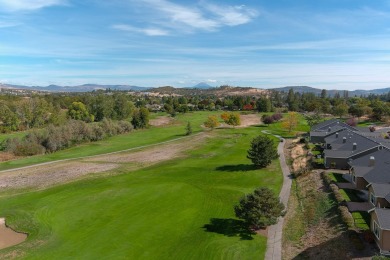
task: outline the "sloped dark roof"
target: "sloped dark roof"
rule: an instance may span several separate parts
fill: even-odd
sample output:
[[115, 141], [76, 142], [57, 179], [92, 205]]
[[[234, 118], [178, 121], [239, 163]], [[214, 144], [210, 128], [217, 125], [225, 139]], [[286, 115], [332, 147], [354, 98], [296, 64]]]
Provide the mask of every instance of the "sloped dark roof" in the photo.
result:
[[[345, 130], [347, 131], [338, 132], [338, 138], [335, 133], [325, 138], [325, 142], [331, 145], [331, 150], [324, 150], [325, 156], [329, 157], [338, 158], [348, 158], [367, 150], [380, 146], [380, 143], [370, 138], [361, 135], [355, 132], [349, 130]], [[356, 143], [356, 150], [353, 149], [354, 143]], [[344, 137], [346, 139], [345, 144], [343, 141]]]
[[386, 230], [390, 230], [390, 209], [380, 208], [375, 208], [375, 210], [374, 211], [378, 219], [379, 224], [380, 228]]
[[359, 131], [358, 129], [350, 126], [339, 119], [332, 119], [320, 123], [312, 127], [311, 130], [313, 132], [335, 132], [333, 131], [337, 128], [336, 127], [340, 129], [341, 128], [346, 128], [352, 131]]
[[378, 183], [372, 183], [371, 186], [373, 190], [376, 197], [385, 198], [388, 196], [390, 196], [390, 184]]
[[[384, 147], [383, 149], [375, 151], [367, 155], [358, 158], [354, 160], [349, 163], [354, 169], [355, 176], [359, 177], [363, 177], [368, 183], [375, 184], [389, 184], [389, 194], [390, 192], [390, 150]], [[374, 165], [370, 167], [370, 157], [372, 157], [375, 161]]]
[[311, 131], [316, 131], [320, 129], [328, 126], [329, 125], [336, 123], [340, 121], [339, 119], [329, 119], [331, 120], [327, 120], [317, 124], [313, 126], [312, 125]]
[[310, 132], [310, 136], [320, 136], [325, 137], [333, 134], [337, 132], [341, 132], [342, 131], [347, 130], [347, 128], [342, 126], [333, 126], [329, 132], [329, 128], [328, 127], [326, 131], [312, 131]]

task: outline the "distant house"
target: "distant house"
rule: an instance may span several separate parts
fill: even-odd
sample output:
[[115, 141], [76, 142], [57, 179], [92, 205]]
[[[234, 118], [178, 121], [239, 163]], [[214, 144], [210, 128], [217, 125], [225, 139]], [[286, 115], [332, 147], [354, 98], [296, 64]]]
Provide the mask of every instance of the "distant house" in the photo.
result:
[[371, 230], [374, 234], [375, 236], [375, 240], [377, 244], [380, 249], [381, 254], [383, 254], [390, 255], [390, 210], [388, 209], [379, 208], [375, 208], [370, 211], [371, 221]]
[[379, 149], [383, 146], [378, 142], [373, 139], [360, 135], [359, 133], [344, 129], [343, 131], [337, 132], [329, 136], [324, 139], [325, 143], [324, 158], [324, 164], [326, 168], [349, 169], [349, 165], [348, 162], [355, 159], [360, 157], [371, 153]]

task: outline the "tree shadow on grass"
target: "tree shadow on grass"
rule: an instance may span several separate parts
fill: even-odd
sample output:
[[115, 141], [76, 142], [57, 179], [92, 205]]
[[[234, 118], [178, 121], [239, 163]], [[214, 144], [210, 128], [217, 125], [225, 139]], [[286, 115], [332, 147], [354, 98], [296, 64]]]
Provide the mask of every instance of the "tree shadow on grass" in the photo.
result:
[[207, 224], [202, 227], [208, 232], [212, 232], [225, 235], [225, 236], [232, 237], [238, 236], [243, 240], [251, 240], [254, 238], [251, 236], [256, 234], [256, 233], [250, 229], [246, 223], [244, 221], [235, 219], [229, 219], [211, 218], [210, 220], [210, 224]]
[[225, 165], [216, 167], [216, 170], [219, 171], [225, 171], [229, 172], [242, 171], [246, 172], [247, 171], [252, 171], [258, 169], [255, 165], [251, 164], [240, 164], [236, 165]]

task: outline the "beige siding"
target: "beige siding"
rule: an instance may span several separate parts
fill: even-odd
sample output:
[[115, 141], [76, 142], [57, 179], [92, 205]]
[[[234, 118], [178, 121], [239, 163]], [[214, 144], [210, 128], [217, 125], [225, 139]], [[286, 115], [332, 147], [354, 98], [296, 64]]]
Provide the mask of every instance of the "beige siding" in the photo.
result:
[[383, 230], [382, 233], [382, 245], [381, 249], [385, 251], [390, 251], [390, 231], [388, 230]]
[[[377, 239], [375, 235], [374, 236], [377, 243], [381, 250], [386, 251], [390, 251], [390, 231], [388, 230], [382, 230], [381, 228], [380, 233], [380, 239]], [[377, 217], [374, 211], [371, 214], [371, 231], [373, 231], [373, 224], [374, 220], [378, 225], [379, 223]]]

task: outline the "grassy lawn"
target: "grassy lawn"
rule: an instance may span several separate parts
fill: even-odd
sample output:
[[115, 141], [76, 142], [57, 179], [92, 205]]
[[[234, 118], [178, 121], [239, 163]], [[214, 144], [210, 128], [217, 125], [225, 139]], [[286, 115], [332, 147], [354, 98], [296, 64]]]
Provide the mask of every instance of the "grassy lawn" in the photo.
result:
[[[279, 135], [285, 138], [295, 138], [297, 134], [303, 132], [307, 132], [309, 131], [309, 127], [303, 115], [297, 113], [298, 121], [297, 127], [291, 132], [290, 132], [282, 127], [282, 123], [283, 119], [278, 122], [272, 123], [274, 124], [264, 125], [260, 125], [259, 127], [272, 133], [273, 134]], [[288, 115], [287, 114], [283, 114], [284, 118]], [[268, 114], [274, 114], [272, 113], [265, 113]]]
[[381, 125], [384, 123], [380, 121], [363, 120], [359, 120], [358, 125], [359, 126], [363, 127], [376, 126]]
[[352, 215], [353, 219], [354, 217], [355, 226], [360, 229], [365, 230], [369, 230], [370, 228], [369, 224], [370, 222], [370, 214], [366, 212], [353, 212]]
[[[8, 224], [20, 231], [29, 232], [28, 241], [14, 247], [0, 251], [0, 259], [8, 254], [17, 255], [24, 259], [255, 259], [264, 258], [266, 238], [262, 236], [249, 234], [242, 229], [242, 222], [234, 218], [233, 207], [241, 196], [259, 186], [266, 186], [279, 193], [282, 182], [282, 176], [278, 160], [274, 161], [267, 169], [257, 170], [252, 168], [245, 154], [251, 139], [259, 134], [259, 128], [253, 127], [245, 129], [219, 129], [213, 131], [214, 137], [198, 149], [188, 152], [186, 159], [176, 159], [146, 168], [113, 177], [90, 179], [56, 187], [41, 191], [31, 191], [20, 195], [0, 197], [0, 215], [7, 218]], [[146, 138], [150, 142], [167, 139], [184, 132], [183, 125], [156, 129], [152, 129], [115, 138], [110, 141], [96, 145], [96, 150], [105, 144], [110, 150], [119, 149], [124, 141], [128, 142], [125, 147], [147, 143], [132, 139]], [[190, 119], [190, 115], [184, 115], [181, 120]], [[192, 122], [203, 120], [203, 115]], [[196, 132], [200, 129], [193, 123]], [[82, 154], [88, 154], [88, 149], [85, 150]]]
[[365, 202], [365, 200], [358, 196], [359, 192], [359, 191], [348, 189], [339, 189], [340, 193], [347, 202], [349, 201], [354, 202]]
[[348, 183], [348, 181], [344, 178], [343, 178], [342, 174], [334, 173], [329, 173], [330, 178], [335, 182], [338, 183]]
[[175, 119], [175, 123], [162, 127], [152, 127], [148, 129], [137, 130], [127, 134], [114, 136], [102, 141], [83, 144], [64, 150], [53, 153], [28, 157], [21, 159], [0, 163], [0, 170], [4, 170], [57, 160], [108, 153], [132, 148], [166, 141], [181, 137], [183, 137], [185, 133], [185, 125], [190, 120], [194, 133], [202, 131], [201, 125], [209, 115], [218, 115], [223, 112], [193, 112], [195, 113], [180, 114]]

